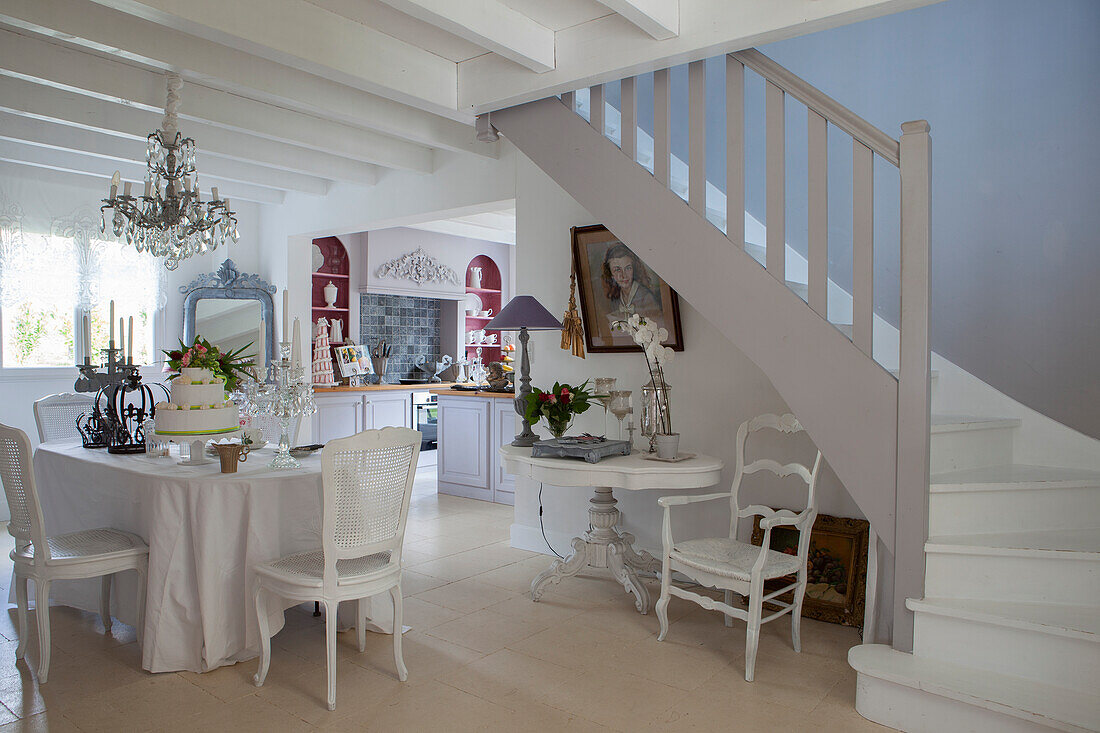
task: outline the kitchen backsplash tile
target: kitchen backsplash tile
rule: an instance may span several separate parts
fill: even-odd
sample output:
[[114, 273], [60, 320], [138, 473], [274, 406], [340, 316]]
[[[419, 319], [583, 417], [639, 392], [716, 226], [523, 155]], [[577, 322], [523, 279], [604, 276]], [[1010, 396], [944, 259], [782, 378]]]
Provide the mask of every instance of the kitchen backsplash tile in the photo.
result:
[[419, 376], [414, 362], [417, 356], [424, 356], [426, 361], [432, 361], [440, 355], [440, 324], [441, 318], [440, 303], [437, 299], [364, 293], [360, 297], [360, 342], [370, 348], [383, 340], [392, 346], [386, 377], [388, 381], [395, 382], [400, 378]]

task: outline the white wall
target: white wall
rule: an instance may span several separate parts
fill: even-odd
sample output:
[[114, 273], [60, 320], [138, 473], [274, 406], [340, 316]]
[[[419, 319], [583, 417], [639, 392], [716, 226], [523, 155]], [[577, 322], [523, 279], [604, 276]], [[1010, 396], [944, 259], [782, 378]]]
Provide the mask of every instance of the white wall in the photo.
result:
[[[762, 372], [682, 299], [680, 304], [686, 350], [672, 361], [667, 375], [673, 389], [671, 400], [674, 426], [681, 434], [682, 449], [721, 457], [727, 464], [720, 489], [728, 490], [734, 463], [734, 437], [739, 423], [763, 412], [786, 412], [786, 405]], [[516, 293], [534, 295], [553, 313], [564, 313], [568, 300], [571, 226], [597, 223], [590, 214], [534, 165], [520, 155], [516, 178], [517, 234], [516, 256]], [[558, 333], [534, 332], [531, 339], [533, 384], [540, 387], [556, 380], [575, 384], [601, 375], [619, 378], [619, 387], [633, 390], [636, 400], [648, 375], [640, 354], [591, 354], [583, 361], [560, 349]], [[566, 552], [568, 538], [582, 533], [588, 526], [587, 510], [590, 490], [548, 486], [543, 489], [544, 521], [548, 536], [558, 552]], [[618, 492], [619, 507], [623, 514], [623, 529], [636, 535], [639, 548], [659, 552], [661, 513], [656, 503], [661, 491]], [[522, 480], [517, 487], [512, 543], [543, 550], [539, 529], [538, 484]], [[684, 509], [673, 522], [673, 536], [721, 535], [728, 531], [729, 512], [716, 512], [713, 506]], [[806, 498], [794, 479], [762, 479], [744, 494], [749, 500], [777, 507], [801, 508]], [[819, 511], [838, 516], [861, 517], [859, 510], [832, 473], [826, 470], [819, 487]], [[780, 459], [813, 462], [813, 446], [804, 437], [793, 447], [769, 436], [756, 444], [763, 450], [783, 450]], [[598, 406], [576, 420], [575, 430], [603, 433], [603, 412]], [[879, 609], [889, 609], [890, 577], [882, 577]], [[889, 620], [880, 614], [879, 627], [882, 636], [889, 635]], [[887, 575], [892, 563], [884, 556], [879, 563]], [[614, 436], [617, 427], [613, 417], [608, 417], [608, 428]]]

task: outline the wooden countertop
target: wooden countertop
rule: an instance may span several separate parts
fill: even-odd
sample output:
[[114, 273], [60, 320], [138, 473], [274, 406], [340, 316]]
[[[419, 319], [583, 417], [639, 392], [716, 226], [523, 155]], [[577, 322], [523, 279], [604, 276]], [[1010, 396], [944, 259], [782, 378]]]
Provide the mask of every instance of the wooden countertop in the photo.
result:
[[433, 389], [432, 393], [437, 395], [457, 397], [480, 398], [499, 398], [514, 399], [516, 395], [510, 392], [472, 391], [464, 390], [442, 389]]
[[322, 393], [361, 392], [380, 391], [439, 390], [451, 386], [456, 383], [438, 382], [434, 383], [408, 384], [381, 384], [358, 386], [314, 387], [314, 392]]

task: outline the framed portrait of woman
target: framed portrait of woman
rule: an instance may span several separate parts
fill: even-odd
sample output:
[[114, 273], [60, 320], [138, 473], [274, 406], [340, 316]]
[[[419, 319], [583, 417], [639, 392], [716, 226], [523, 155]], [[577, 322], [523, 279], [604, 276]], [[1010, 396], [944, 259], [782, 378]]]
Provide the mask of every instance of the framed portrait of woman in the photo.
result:
[[637, 314], [667, 329], [670, 337], [663, 344], [681, 352], [684, 348], [677, 293], [610, 231], [602, 225], [572, 227], [572, 253], [577, 279], [587, 350], [594, 353], [641, 351], [627, 331], [614, 329], [613, 324]]

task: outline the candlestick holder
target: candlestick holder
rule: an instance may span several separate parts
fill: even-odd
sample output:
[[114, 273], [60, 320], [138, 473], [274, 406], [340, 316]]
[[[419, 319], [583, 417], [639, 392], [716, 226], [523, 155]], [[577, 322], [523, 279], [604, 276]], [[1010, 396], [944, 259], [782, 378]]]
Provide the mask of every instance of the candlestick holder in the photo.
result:
[[84, 364], [76, 364], [80, 374], [74, 383], [74, 392], [97, 392], [102, 389], [131, 380], [138, 375], [139, 365], [126, 363], [118, 358], [123, 350], [119, 348], [108, 347], [100, 350], [102, 357], [101, 363], [93, 364], [86, 358]]
[[278, 420], [281, 432], [275, 457], [269, 466], [274, 469], [289, 469], [301, 467], [299, 461], [290, 454], [290, 424], [295, 417], [311, 415], [316, 411], [311, 380], [303, 365], [293, 366], [290, 357], [291, 343], [280, 342], [281, 359], [273, 363], [265, 376], [267, 381], [247, 380], [244, 386], [247, 413], [252, 416], [269, 415]]

